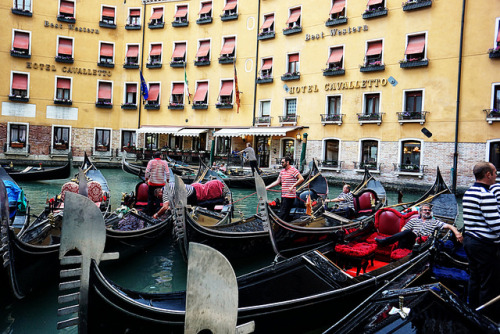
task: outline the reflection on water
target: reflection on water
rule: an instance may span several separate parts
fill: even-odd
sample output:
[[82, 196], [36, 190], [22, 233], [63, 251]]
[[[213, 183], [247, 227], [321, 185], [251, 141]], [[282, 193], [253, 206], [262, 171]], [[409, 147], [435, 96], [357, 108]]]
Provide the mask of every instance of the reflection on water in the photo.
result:
[[[143, 292], [168, 292], [185, 290], [186, 284], [187, 267], [183, 260], [175, 242], [168, 236], [159, 243], [137, 256], [133, 257], [122, 263], [102, 263], [102, 269], [106, 276], [116, 283], [130, 289], [139, 290]], [[76, 329], [56, 331], [57, 315], [57, 281], [42, 290], [30, 296], [24, 300], [12, 302], [5, 306], [0, 303], [0, 333], [76, 333]], [[43, 210], [47, 199], [57, 194], [66, 180], [55, 180], [26, 183], [20, 183], [30, 202], [32, 214], [37, 214]], [[102, 169], [111, 190], [111, 201], [113, 210], [119, 207], [122, 193], [129, 192], [135, 188], [138, 178], [119, 169]], [[233, 198], [235, 205], [235, 215], [251, 215], [256, 213], [257, 205], [254, 194], [255, 190], [249, 189], [233, 189]], [[270, 254], [269, 256], [241, 260], [232, 264], [237, 275], [249, 272], [271, 263], [274, 257]], [[341, 187], [330, 187], [330, 197], [335, 197], [342, 191]], [[417, 199], [420, 195], [414, 194], [405, 194], [404, 201], [408, 202]], [[394, 193], [388, 193], [389, 204], [395, 204], [398, 196]], [[269, 200], [280, 196], [279, 192], [269, 192]], [[73, 174], [78, 173], [75, 168]]]

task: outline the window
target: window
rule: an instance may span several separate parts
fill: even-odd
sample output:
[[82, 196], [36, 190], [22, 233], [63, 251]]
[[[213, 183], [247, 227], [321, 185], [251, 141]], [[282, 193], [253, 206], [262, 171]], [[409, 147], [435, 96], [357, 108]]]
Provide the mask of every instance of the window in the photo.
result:
[[139, 65], [139, 45], [127, 45], [127, 47], [125, 65], [131, 66], [135, 66]]
[[152, 133], [146, 133], [145, 138], [145, 148], [149, 150], [156, 149], [158, 148], [158, 134]]
[[13, 30], [13, 35], [11, 53], [12, 56], [29, 56], [30, 54], [30, 41], [31, 33], [29, 32], [21, 31], [17, 30]]
[[29, 96], [28, 92], [29, 93], [28, 89], [29, 85], [29, 73], [12, 72], [11, 83], [11, 95], [12, 97], [21, 98], [28, 98]]
[[361, 140], [361, 160], [359, 168], [364, 168], [365, 166], [370, 169], [378, 169], [378, 140]]
[[174, 45], [174, 50], [172, 56], [172, 62], [175, 63], [185, 63], [186, 59], [186, 42], [175, 42]]
[[294, 75], [299, 73], [299, 54], [297, 53], [295, 54], [289, 54], [287, 60], [287, 74], [291, 74]]
[[283, 139], [282, 142], [282, 155], [283, 157], [288, 156], [292, 158], [293, 159], [294, 158], [294, 154], [295, 142], [293, 139]]
[[152, 10], [152, 14], [150, 18], [150, 25], [159, 25], [163, 24], [163, 7], [153, 7]]
[[148, 93], [148, 97], [146, 100], [146, 105], [157, 106], [159, 106], [160, 102], [160, 83], [151, 83], [149, 84]]
[[364, 66], [378, 66], [382, 65], [382, 54], [383, 44], [381, 40], [377, 41], [375, 41], [367, 42], [367, 46], [365, 58]]
[[273, 59], [271, 58], [265, 58], [267, 59], [262, 59], [261, 76], [261, 78], [267, 78], [272, 77], [272, 71]]
[[181, 149], [183, 148], [183, 138], [182, 136], [178, 136], [170, 135], [169, 138], [169, 146], [170, 148]]
[[324, 142], [324, 152], [323, 167], [329, 167], [338, 168], [340, 167], [339, 154], [340, 141], [336, 139], [326, 139]]
[[114, 44], [111, 43], [101, 42], [100, 43], [99, 60], [99, 64], [102, 65], [110, 65], [114, 64]]
[[421, 148], [422, 144], [420, 141], [412, 140], [401, 140], [401, 151], [400, 162], [401, 166], [400, 171], [403, 172], [420, 172], [421, 156]]
[[270, 117], [271, 105], [271, 101], [265, 100], [267, 101], [260, 101], [259, 113], [261, 117]]
[[271, 33], [275, 31], [274, 22], [274, 14], [272, 13], [270, 14], [268, 14], [264, 15], [264, 22], [261, 27], [262, 33], [263, 34]]
[[406, 112], [412, 114], [416, 114], [420, 115], [422, 111], [423, 93], [423, 92], [419, 90], [417, 91], [405, 91], [405, 105], [404, 112]]
[[494, 84], [493, 87], [492, 105], [492, 109], [498, 111], [496, 112], [500, 112], [500, 84]]
[[196, 61], [201, 62], [210, 60], [210, 40], [200, 40], [198, 50], [196, 56]]
[[100, 81], [98, 81], [98, 94], [97, 103], [109, 105], [111, 105], [112, 101], [112, 82]]
[[327, 62], [328, 68], [329, 70], [333, 70], [342, 69], [343, 67], [343, 55], [344, 51], [342, 46], [338, 47], [334, 47], [330, 48], [330, 52], [329, 57]]
[[136, 131], [128, 130], [122, 130], [121, 133], [121, 142], [122, 150], [123, 152], [123, 148], [128, 147], [135, 147], [136, 145]]
[[115, 8], [113, 7], [106, 6], [102, 6], [101, 17], [101, 23], [102, 23], [109, 26], [108, 27], [114, 26], [115, 24]]
[[197, 82], [196, 87], [195, 96], [194, 94], [193, 103], [195, 105], [207, 105], [208, 103], [208, 82], [204, 81], [202, 82]]
[[380, 96], [379, 92], [374, 94], [365, 94], [364, 97], [364, 110], [363, 110], [365, 115], [379, 115]]
[[490, 51], [496, 51], [496, 52], [500, 51], [500, 19], [497, 19], [496, 22], [496, 30], [495, 34], [494, 49]]
[[32, 1], [30, 0], [14, 0], [14, 9], [31, 12], [32, 10]]
[[61, 18], [66, 19], [74, 19], [75, 13], [75, 5], [74, 1], [66, 0], [60, 0], [58, 20], [59, 19]]
[[286, 99], [285, 102], [285, 116], [294, 116], [296, 115], [297, 103], [297, 99], [293, 98], [294, 99]]
[[127, 105], [137, 105], [137, 95], [138, 87], [137, 83], [126, 83], [125, 85], [124, 104]]
[[299, 7], [297, 8], [290, 9], [290, 14], [288, 20], [286, 21], [286, 25], [287, 25], [286, 29], [292, 29], [296, 27], [300, 27], [301, 25], [301, 8]]
[[110, 151], [111, 134], [111, 130], [109, 129], [95, 129], [95, 150], [103, 152]]
[[178, 5], [174, 17], [174, 22], [177, 23], [187, 23], [188, 21], [188, 6], [186, 5]]
[[52, 146], [54, 149], [65, 150], [69, 148], [70, 143], [70, 139], [71, 127], [63, 126], [53, 126]]
[[201, 4], [201, 8], [199, 14], [199, 18], [202, 19], [211, 18], [212, 16], [212, 1], [208, 1], [210, 2], [202, 2]]
[[217, 145], [216, 149], [217, 155], [228, 155], [231, 151], [231, 138], [227, 137], [219, 137], [221, 136], [217, 137]]
[[171, 104], [174, 105], [183, 105], [184, 103], [184, 98], [183, 100], [184, 94], [184, 82], [182, 83], [173, 83], [172, 85]]
[[381, 10], [385, 8], [385, 3], [384, 5], [385, 0], [369, 0], [367, 4], [367, 11], [374, 11]]
[[70, 102], [71, 100], [71, 92], [72, 78], [58, 77], [56, 77], [56, 89], [55, 100], [58, 101]]
[[497, 169], [497, 171], [500, 170], [500, 140], [496, 139], [497, 140], [488, 141], [487, 144], [487, 161], [491, 162]]
[[346, 16], [345, 11], [346, 0], [333, 0], [332, 3], [332, 7], [329, 14], [330, 15], [330, 19], [338, 19]]
[[130, 8], [129, 11], [129, 15], [126, 24], [130, 26], [140, 26], [141, 24], [140, 18], [141, 12], [141, 10], [137, 8]]
[[340, 115], [341, 111], [341, 96], [328, 96], [327, 98], [328, 104], [327, 111], [327, 115]]
[[222, 81], [221, 82], [221, 87], [219, 97], [219, 103], [222, 104], [232, 104], [233, 98], [233, 80], [224, 80]]
[[153, 65], [162, 63], [162, 44], [152, 44], [150, 45], [149, 60], [149, 64]]
[[223, 9], [223, 14], [224, 16], [228, 16], [237, 14], [237, 0], [227, 0], [226, 3], [225, 7]]
[[405, 53], [405, 61], [418, 61], [422, 60], [426, 58], [426, 49], [425, 51], [426, 38], [425, 34], [421, 34], [417, 35], [412, 35], [407, 37], [407, 45]]
[[74, 60], [73, 59], [73, 40], [74, 39], [70, 38], [59, 37], [58, 40], [58, 45], [57, 52], [56, 61], [65, 62]]
[[235, 58], [235, 45], [236, 37], [224, 37], [223, 40], [223, 46], [220, 54], [222, 59], [223, 58]]
[[22, 148], [26, 147], [28, 135], [28, 126], [27, 124], [19, 123], [8, 123], [9, 142], [9, 146], [12, 148]]

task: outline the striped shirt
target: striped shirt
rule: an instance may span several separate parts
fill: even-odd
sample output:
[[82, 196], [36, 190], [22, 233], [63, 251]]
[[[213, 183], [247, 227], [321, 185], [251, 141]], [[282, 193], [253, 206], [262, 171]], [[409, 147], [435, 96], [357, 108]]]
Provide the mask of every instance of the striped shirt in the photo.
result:
[[345, 200], [341, 202], [341, 205], [344, 205], [350, 208], [354, 208], [353, 196], [352, 192], [344, 193], [343, 191], [337, 198]]
[[497, 200], [497, 204], [498, 204], [500, 208], [500, 183], [495, 183], [497, 184], [491, 185], [489, 189], [495, 196]]
[[418, 236], [428, 236], [432, 235], [435, 230], [442, 227], [446, 224], [444, 222], [437, 220], [433, 218], [426, 220], [425, 221], [418, 217], [410, 219], [404, 226], [404, 229], [410, 230]]
[[500, 243], [500, 214], [497, 199], [486, 184], [475, 182], [465, 193], [462, 200], [463, 206], [463, 214], [465, 230], [465, 233], [477, 239], [498, 243]]
[[[281, 185], [282, 193], [282, 197], [289, 198], [295, 198], [296, 196], [296, 189], [294, 186], [291, 190], [290, 188], [298, 181], [298, 176], [300, 173], [295, 167], [291, 166], [290, 165], [288, 169], [283, 169], [280, 173]], [[285, 191], [285, 189], [290, 189], [289, 191]]]
[[[169, 202], [171, 207], [174, 199], [175, 189], [175, 183], [167, 183], [163, 188], [163, 203]], [[194, 190], [194, 187], [190, 185], [185, 185], [187, 193], [187, 197], [188, 197], [193, 194]]]
[[146, 169], [145, 176], [148, 181], [148, 185], [155, 186], [161, 186], [165, 185], [169, 178], [169, 170], [168, 163], [164, 160], [159, 159], [161, 158], [156, 158], [149, 161]]

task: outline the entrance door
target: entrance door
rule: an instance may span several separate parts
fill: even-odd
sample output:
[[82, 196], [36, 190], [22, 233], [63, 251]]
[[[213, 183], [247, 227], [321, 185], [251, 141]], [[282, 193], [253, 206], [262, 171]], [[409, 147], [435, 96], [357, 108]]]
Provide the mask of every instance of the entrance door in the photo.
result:
[[266, 137], [256, 137], [257, 148], [256, 153], [259, 155], [257, 156], [258, 162], [258, 166], [261, 167], [269, 167], [269, 162], [270, 154], [269, 150], [268, 141]]

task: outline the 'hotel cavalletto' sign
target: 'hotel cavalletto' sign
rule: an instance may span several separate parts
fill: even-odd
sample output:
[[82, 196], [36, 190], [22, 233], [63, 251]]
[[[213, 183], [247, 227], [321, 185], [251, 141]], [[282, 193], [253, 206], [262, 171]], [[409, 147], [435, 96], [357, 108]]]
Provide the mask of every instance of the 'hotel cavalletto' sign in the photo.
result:
[[[385, 78], [380, 79], [357, 80], [353, 81], [342, 81], [338, 82], [326, 83], [324, 87], [324, 91], [344, 90], [355, 89], [374, 88], [372, 87], [386, 86], [389, 81]], [[312, 85], [294, 86], [289, 87], [289, 94], [296, 94], [315, 93], [320, 91], [317, 84]]]

